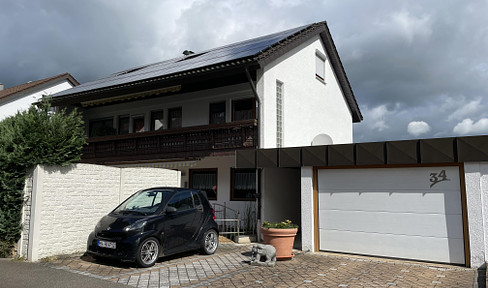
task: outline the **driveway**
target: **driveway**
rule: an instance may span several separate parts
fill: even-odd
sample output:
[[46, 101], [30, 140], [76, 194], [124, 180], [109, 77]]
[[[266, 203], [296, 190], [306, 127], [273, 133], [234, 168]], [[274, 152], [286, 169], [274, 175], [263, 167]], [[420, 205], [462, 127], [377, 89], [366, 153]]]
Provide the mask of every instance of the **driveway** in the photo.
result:
[[88, 256], [75, 256], [54, 260], [43, 265], [60, 270], [67, 271], [97, 279], [116, 283], [121, 286], [142, 287], [303, 287], [482, 287], [484, 274], [480, 276], [477, 270], [457, 266], [394, 260], [370, 257], [359, 257], [347, 255], [319, 253], [298, 253], [292, 260], [288, 261], [277, 262], [275, 267], [249, 266], [251, 246], [225, 243], [221, 244], [215, 255], [207, 256], [191, 253], [160, 259], [152, 268], [137, 268], [128, 263], [112, 262], [99, 262]]

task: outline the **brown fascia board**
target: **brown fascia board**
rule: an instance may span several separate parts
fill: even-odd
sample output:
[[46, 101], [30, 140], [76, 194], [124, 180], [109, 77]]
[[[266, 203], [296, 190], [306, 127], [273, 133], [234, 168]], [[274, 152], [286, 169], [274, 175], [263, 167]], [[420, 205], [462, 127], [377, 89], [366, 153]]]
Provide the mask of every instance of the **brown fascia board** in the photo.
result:
[[333, 40], [325, 20], [311, 25], [305, 29], [270, 47], [265, 50], [256, 58], [261, 67], [263, 67], [287, 53], [313, 37], [319, 34], [329, 56], [331, 64], [344, 94], [353, 118], [353, 122], [357, 123], [363, 120], [363, 118], [351, 87]]
[[66, 79], [74, 86], [79, 86], [80, 84], [70, 73], [66, 73], [67, 75]]
[[292, 50], [296, 48], [303, 43], [317, 35], [324, 30], [323, 25], [320, 25], [326, 22], [321, 22], [310, 25], [306, 28], [271, 46], [259, 53], [255, 58], [262, 68]]
[[234, 72], [236, 73], [243, 72], [245, 67], [250, 67], [250, 71], [259, 68], [258, 64], [253, 59], [248, 57], [248, 58], [239, 59], [210, 66], [176, 73], [139, 81], [126, 83], [103, 88], [85, 91], [78, 93], [63, 95], [51, 99], [53, 105], [72, 105], [85, 101], [98, 100], [96, 99], [111, 97], [115, 95], [123, 95], [127, 93], [142, 92], [146, 90], [148, 86], [155, 85], [161, 85], [170, 86], [178, 84], [179, 85], [191, 82], [196, 82], [191, 79], [203, 80], [218, 77], [219, 74], [227, 75]]

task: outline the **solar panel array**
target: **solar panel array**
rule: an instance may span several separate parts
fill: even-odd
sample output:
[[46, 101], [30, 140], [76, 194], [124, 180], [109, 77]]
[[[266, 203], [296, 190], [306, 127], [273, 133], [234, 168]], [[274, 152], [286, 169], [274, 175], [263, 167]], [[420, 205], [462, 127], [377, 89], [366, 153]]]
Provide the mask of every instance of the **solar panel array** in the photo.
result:
[[272, 34], [212, 49], [187, 56], [183, 56], [148, 65], [146, 65], [125, 70], [91, 82], [86, 83], [70, 89], [57, 93], [52, 97], [58, 97], [67, 95], [80, 93], [92, 90], [101, 89], [160, 77], [206, 67], [230, 61], [234, 61], [256, 55], [269, 47], [312, 25], [303, 26]]

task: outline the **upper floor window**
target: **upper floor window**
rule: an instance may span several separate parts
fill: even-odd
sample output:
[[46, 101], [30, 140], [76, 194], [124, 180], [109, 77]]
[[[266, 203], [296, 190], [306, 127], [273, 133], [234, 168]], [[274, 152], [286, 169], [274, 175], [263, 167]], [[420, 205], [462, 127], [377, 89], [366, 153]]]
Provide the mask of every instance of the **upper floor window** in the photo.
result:
[[119, 116], [118, 129], [118, 134], [120, 135], [124, 134], [128, 134], [129, 132], [130, 121], [130, 117], [126, 115], [124, 116]]
[[181, 128], [182, 126], [182, 108], [180, 107], [176, 108], [173, 108], [168, 110], [168, 128], [172, 129], [173, 128]]
[[209, 112], [210, 115], [209, 124], [220, 124], [225, 123], [225, 112], [226, 108], [225, 105], [225, 101], [221, 102], [215, 103], [210, 103]]
[[254, 98], [247, 98], [249, 99], [237, 100], [233, 101], [232, 110], [232, 121], [247, 120], [254, 119], [255, 117], [255, 102]]
[[114, 128], [113, 119], [112, 117], [108, 118], [107, 118], [95, 120], [90, 120], [89, 125], [89, 137], [96, 137], [101, 136], [114, 135], [116, 132]]
[[164, 114], [162, 110], [158, 111], [152, 111], [151, 114], [151, 130], [153, 131], [160, 130], [164, 129]]
[[317, 50], [315, 55], [316, 61], [316, 78], [321, 81], [324, 82], [325, 82], [325, 60], [326, 58], [324, 54]]
[[190, 169], [189, 173], [190, 175], [189, 184], [190, 188], [206, 191], [208, 200], [217, 200], [217, 169]]
[[144, 132], [145, 123], [144, 122], [144, 116], [140, 116], [138, 117], [134, 117], [133, 120], [133, 129], [135, 133]]

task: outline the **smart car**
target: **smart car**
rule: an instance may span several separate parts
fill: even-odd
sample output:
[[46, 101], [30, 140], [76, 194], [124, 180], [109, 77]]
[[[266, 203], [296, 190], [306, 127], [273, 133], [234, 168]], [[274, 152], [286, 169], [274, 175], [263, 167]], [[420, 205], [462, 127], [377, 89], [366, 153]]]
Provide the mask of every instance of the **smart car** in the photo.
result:
[[159, 257], [170, 255], [186, 251], [200, 249], [205, 254], [213, 254], [218, 247], [219, 230], [215, 220], [215, 212], [207, 199], [205, 192], [193, 189], [159, 187], [141, 190], [132, 195], [97, 223], [93, 232], [89, 235], [87, 243], [87, 253], [95, 258], [113, 258], [125, 261], [132, 261], [143, 267], [152, 267]]

